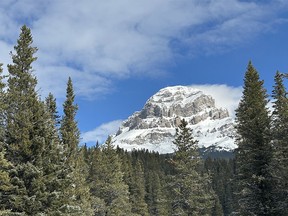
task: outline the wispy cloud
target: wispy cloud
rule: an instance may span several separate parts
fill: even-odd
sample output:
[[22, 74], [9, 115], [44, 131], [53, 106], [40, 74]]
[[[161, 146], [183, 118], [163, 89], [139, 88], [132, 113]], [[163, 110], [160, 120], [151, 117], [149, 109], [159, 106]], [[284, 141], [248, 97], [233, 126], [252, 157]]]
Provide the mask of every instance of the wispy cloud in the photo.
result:
[[[39, 49], [39, 58], [35, 66], [40, 85], [45, 94], [49, 91], [55, 92], [57, 97], [64, 97], [63, 85], [69, 75], [75, 78], [75, 85], [79, 96], [90, 98], [99, 93], [108, 93], [114, 80], [128, 78], [135, 75], [148, 76], [154, 76], [157, 71], [162, 71], [162, 65], [166, 64], [176, 56], [182, 53], [184, 46], [188, 54], [195, 55], [221, 51], [243, 43], [252, 39], [259, 34], [269, 30], [277, 23], [283, 23], [279, 12], [288, 7], [286, 1], [277, 0], [264, 3], [257, 1], [222, 0], [210, 1], [179, 0], [175, 1], [159, 0], [140, 0], [136, 1], [130, 0], [115, 1], [109, 0], [99, 0], [95, 1], [87, 0], [79, 1], [75, 0], [65, 1], [50, 0], [44, 1], [22, 0], [8, 3], [4, 0], [0, 4], [0, 37], [1, 51], [3, 46], [6, 53], [7, 48], [12, 49], [19, 33], [19, 28], [25, 22], [32, 28], [35, 44]], [[3, 50], [0, 61], [7, 63], [9, 55], [3, 56]]]
[[215, 84], [213, 85], [208, 84], [204, 85], [192, 85], [190, 86], [199, 89], [204, 92], [204, 93], [212, 96], [215, 100], [216, 106], [226, 108], [231, 116], [234, 117], [235, 113], [235, 109], [237, 108], [242, 95], [243, 88], [241, 87], [236, 87], [228, 86], [224, 84]]
[[101, 144], [107, 139], [109, 135], [112, 135], [116, 133], [120, 126], [122, 122], [122, 120], [115, 120], [101, 125], [98, 127], [90, 131], [84, 132], [81, 134], [82, 138], [81, 143], [85, 143], [95, 145], [97, 141]]

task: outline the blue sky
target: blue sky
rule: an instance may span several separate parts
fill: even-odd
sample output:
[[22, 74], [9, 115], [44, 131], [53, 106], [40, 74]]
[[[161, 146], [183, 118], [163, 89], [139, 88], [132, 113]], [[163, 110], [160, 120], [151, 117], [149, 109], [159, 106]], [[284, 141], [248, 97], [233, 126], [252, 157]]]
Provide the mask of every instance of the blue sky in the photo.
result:
[[79, 109], [77, 117], [84, 142], [93, 143], [97, 140], [102, 141], [119, 127], [119, 123], [134, 112], [142, 108], [147, 99], [163, 87], [178, 85], [196, 85], [216, 97], [221, 105], [233, 110], [241, 94], [241, 86], [248, 61], [251, 60], [264, 82], [269, 94], [273, 85], [273, 77], [276, 71], [288, 72], [288, 0], [259, 1], [239, 0], [113, 0], [38, 0], [2, 0], [0, 4], [0, 61], [5, 65], [11, 62], [9, 52], [12, 51], [18, 37], [20, 28], [24, 23], [31, 28], [34, 39], [34, 45], [39, 48], [38, 59], [33, 66], [38, 79], [41, 96], [45, 97], [50, 91], [56, 96], [60, 110], [64, 99], [67, 79], [71, 76], [75, 86], [76, 98]]

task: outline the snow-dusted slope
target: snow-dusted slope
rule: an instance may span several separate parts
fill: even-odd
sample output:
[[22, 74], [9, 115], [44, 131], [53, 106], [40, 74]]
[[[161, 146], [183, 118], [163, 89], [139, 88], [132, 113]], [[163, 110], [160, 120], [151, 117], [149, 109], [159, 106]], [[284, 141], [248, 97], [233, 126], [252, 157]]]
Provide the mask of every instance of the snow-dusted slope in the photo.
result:
[[114, 144], [120, 147], [128, 150], [137, 149], [147, 149], [151, 151], [157, 151], [160, 153], [169, 153], [174, 152], [175, 147], [172, 142], [174, 140], [175, 130], [183, 117], [189, 123], [189, 127], [193, 128], [193, 135], [199, 142], [199, 147], [209, 147], [213, 146], [218, 150], [232, 150], [236, 148], [234, 141], [234, 135], [233, 120], [226, 109], [217, 107], [216, 108], [214, 99], [210, 96], [197, 89], [186, 86], [175, 86], [162, 89], [149, 99], [141, 111], [136, 112], [125, 121], [123, 123], [116, 135], [113, 138]]

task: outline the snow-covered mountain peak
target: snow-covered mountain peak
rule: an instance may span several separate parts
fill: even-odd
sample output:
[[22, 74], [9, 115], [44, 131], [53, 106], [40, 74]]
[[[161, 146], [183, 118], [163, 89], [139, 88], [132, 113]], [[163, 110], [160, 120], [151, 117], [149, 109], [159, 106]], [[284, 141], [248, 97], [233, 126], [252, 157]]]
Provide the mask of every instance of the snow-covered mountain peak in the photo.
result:
[[149, 101], [153, 101], [157, 103], [168, 103], [167, 105], [171, 104], [169, 103], [175, 103], [182, 102], [184, 101], [180, 101], [184, 99], [192, 100], [202, 94], [203, 94], [202, 91], [198, 90], [199, 89], [190, 88], [186, 86], [176, 86], [172, 87], [167, 87], [160, 90], [154, 95], [149, 99]]
[[197, 89], [187, 86], [174, 86], [164, 88], [160, 90], [154, 95], [148, 99], [141, 111], [136, 112], [125, 121], [123, 123], [113, 140], [116, 145], [129, 150], [134, 149], [145, 149], [157, 151], [161, 153], [170, 153], [174, 151], [175, 147], [172, 142], [174, 138], [176, 128], [179, 124], [183, 117], [189, 123], [189, 127], [193, 129], [194, 136], [199, 142], [199, 147], [208, 147], [213, 146], [217, 149], [233, 150], [236, 147], [233, 139], [234, 135], [233, 120], [229, 115], [227, 109], [215, 106], [215, 101], [212, 97]]

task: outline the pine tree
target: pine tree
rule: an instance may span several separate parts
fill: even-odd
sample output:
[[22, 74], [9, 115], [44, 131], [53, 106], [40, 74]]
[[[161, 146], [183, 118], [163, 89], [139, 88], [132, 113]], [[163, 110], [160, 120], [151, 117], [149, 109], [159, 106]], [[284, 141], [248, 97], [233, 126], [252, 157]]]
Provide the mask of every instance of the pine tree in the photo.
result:
[[[5, 86], [6, 86], [3, 80], [4, 78], [3, 74], [2, 76], [3, 71], [2, 66], [4, 64], [0, 63], [0, 142], [2, 143], [4, 142], [5, 130], [5, 114], [4, 114], [6, 109], [6, 105], [5, 100], [6, 95], [4, 91]], [[0, 147], [1, 149], [1, 145]]]
[[55, 99], [52, 93], [49, 93], [48, 97], [46, 97], [45, 102], [47, 109], [50, 115], [50, 118], [54, 121], [54, 125], [57, 127], [60, 123], [60, 116], [58, 114], [56, 101], [56, 97]]
[[[206, 172], [210, 173], [212, 187], [216, 194], [217, 194], [219, 201], [222, 206], [223, 211], [224, 215], [230, 215], [233, 211], [233, 202], [234, 204], [233, 195], [233, 182], [232, 180], [234, 176], [233, 169], [233, 165], [232, 160], [220, 159], [219, 158], [215, 159], [208, 157], [205, 161], [205, 166]], [[214, 206], [214, 210], [219, 209], [217, 206]], [[217, 203], [217, 199], [215, 203], [216, 205]]]
[[277, 71], [274, 79], [275, 83], [273, 93], [272, 91], [272, 96], [274, 100], [273, 104], [272, 123], [273, 146], [275, 150], [274, 158], [273, 163], [273, 173], [276, 180], [277, 178], [277, 183], [274, 191], [277, 202], [277, 206], [275, 210], [275, 214], [282, 215], [288, 215], [288, 153], [288, 104], [287, 91], [285, 87], [284, 82], [285, 75]]
[[8, 170], [11, 169], [12, 165], [9, 161], [6, 160], [5, 155], [5, 151], [3, 147], [4, 146], [0, 146], [0, 215], [4, 215], [4, 213], [7, 213], [8, 215], [9, 205], [6, 204], [9, 203], [9, 194], [11, 193], [12, 187], [11, 181]]
[[7, 157], [14, 167], [9, 170], [13, 191], [10, 195], [9, 200], [9, 208], [14, 212], [20, 212], [31, 215], [43, 212], [45, 207], [45, 200], [48, 198], [45, 190], [43, 167], [43, 154], [47, 144], [49, 141], [46, 136], [47, 124], [47, 117], [45, 107], [40, 100], [36, 90], [37, 80], [32, 73], [32, 63], [37, 59], [34, 55], [38, 48], [32, 46], [33, 40], [30, 29], [25, 25], [21, 28], [21, 32], [17, 44], [14, 48], [16, 52], [15, 54], [11, 53], [13, 64], [8, 64], [8, 86], [6, 99], [5, 120], [6, 120], [5, 141], [7, 145]]
[[133, 174], [132, 179], [130, 190], [130, 198], [132, 206], [132, 212], [142, 216], [146, 216], [150, 214], [148, 214], [148, 209], [147, 205], [145, 201], [145, 197], [146, 193], [145, 188], [145, 183], [144, 172], [142, 163], [138, 158], [135, 163], [133, 170]]
[[64, 165], [64, 169], [62, 175], [64, 174], [63, 182], [64, 186], [62, 198], [62, 206], [60, 209], [62, 215], [92, 215], [92, 210], [90, 200], [90, 195], [88, 186], [86, 183], [86, 178], [88, 174], [85, 169], [85, 164], [82, 151], [78, 152], [78, 145], [80, 141], [80, 132], [78, 128], [77, 122], [75, 118], [78, 107], [74, 103], [75, 98], [73, 86], [71, 77], [69, 77], [66, 90], [66, 99], [63, 105], [64, 116], [63, 116], [60, 127], [60, 132], [61, 140], [63, 147]]
[[183, 119], [182, 119], [181, 123], [176, 130], [176, 135], [174, 143], [177, 147], [174, 160], [171, 162], [175, 168], [175, 174], [172, 178], [172, 181], [170, 185], [171, 190], [172, 206], [172, 215], [210, 215], [213, 205], [214, 195], [209, 184], [209, 179], [198, 171], [201, 164], [201, 160], [199, 156], [197, 142], [193, 138], [191, 129], [187, 127], [188, 123]]
[[218, 197], [216, 197], [213, 208], [212, 207], [212, 211], [211, 216], [223, 216], [224, 214], [223, 215], [223, 210], [219, 200]]
[[270, 167], [272, 158], [272, 154], [270, 130], [270, 120], [267, 105], [268, 101], [266, 91], [263, 86], [263, 81], [259, 80], [259, 74], [253, 66], [250, 61], [245, 74], [243, 95], [236, 111], [236, 128], [238, 136], [237, 139], [238, 148], [236, 154], [238, 189], [238, 202], [241, 215], [272, 215], [273, 201], [271, 195], [273, 184]]
[[169, 209], [170, 211], [168, 200], [167, 202], [167, 197], [165, 193], [166, 192], [166, 188], [164, 188], [164, 183], [162, 183], [158, 173], [160, 170], [149, 170], [146, 179], [146, 190], [147, 192], [146, 197], [146, 201], [148, 205], [150, 215], [160, 216], [165, 215], [169, 215]]
[[34, 55], [38, 48], [31, 46], [33, 41], [30, 29], [24, 25], [21, 29], [21, 32], [18, 40], [18, 44], [14, 47], [16, 54], [11, 53], [13, 62], [13, 64], [8, 65], [9, 78], [8, 80], [7, 101], [8, 105], [7, 116], [7, 131], [6, 138], [9, 145], [9, 154], [14, 154], [10, 157], [16, 162], [24, 162], [35, 160], [34, 156], [40, 156], [32, 154], [32, 150], [38, 150], [40, 153], [43, 146], [39, 145], [36, 146], [31, 140], [32, 139], [34, 127], [36, 123], [38, 111], [40, 105], [37, 93], [35, 90], [37, 84], [37, 80], [32, 74], [32, 63], [37, 59]]
[[12, 188], [11, 180], [9, 174], [9, 169], [11, 169], [12, 165], [5, 157], [5, 145], [4, 141], [5, 121], [4, 113], [5, 111], [5, 94], [4, 90], [5, 86], [4, 82], [2, 81], [4, 77], [2, 75], [2, 64], [0, 64], [0, 215], [8, 214], [9, 212], [9, 205], [6, 204], [9, 202], [9, 193], [11, 192]]
[[102, 214], [100, 214], [98, 211], [96, 215], [102, 215], [110, 216], [115, 215], [132, 215], [131, 210], [131, 206], [129, 202], [129, 194], [128, 185], [125, 184], [123, 180], [123, 173], [121, 167], [121, 163], [115, 149], [111, 142], [111, 137], [109, 137], [103, 146], [100, 154], [96, 155], [96, 162], [98, 163], [93, 162], [94, 166], [90, 172], [90, 183], [91, 193], [93, 194], [94, 198], [98, 198], [99, 203], [104, 201], [105, 205], [104, 215], [103, 212], [103, 206], [99, 204], [95, 210], [99, 211], [100, 206]]
[[0, 214], [6, 210], [7, 210], [7, 203], [8, 201], [7, 196], [9, 193], [12, 187], [11, 182], [8, 170], [12, 165], [5, 157], [4, 140], [5, 121], [4, 118], [4, 109], [5, 111], [4, 104], [5, 106], [4, 97], [5, 97], [4, 90], [5, 85], [2, 80], [3, 79], [2, 72], [2, 64], [0, 64]]
[[90, 190], [92, 206], [94, 213], [94, 215], [98, 215], [100, 216], [105, 215], [106, 211], [106, 205], [104, 199], [100, 198], [99, 190], [101, 179], [102, 168], [103, 166], [102, 153], [100, 147], [97, 142], [97, 144], [94, 149], [93, 147], [89, 169], [88, 182]]
[[32, 64], [36, 59], [34, 55], [38, 48], [32, 46], [32, 37], [30, 29], [23, 25], [18, 41], [18, 44], [14, 47], [17, 54], [12, 54], [13, 64], [8, 65], [9, 78], [8, 83], [5, 112], [6, 127], [4, 140], [7, 147], [7, 158], [13, 163], [9, 171], [9, 175], [11, 178], [12, 189], [9, 194], [8, 199], [9, 208], [13, 213], [33, 215], [38, 214], [44, 214], [44, 212], [55, 215], [52, 210], [59, 208], [55, 204], [60, 193], [57, 176], [59, 172], [59, 166], [58, 161], [59, 157], [59, 141], [56, 128], [55, 129], [54, 121], [44, 103], [42, 102], [36, 90], [37, 80], [32, 73]]
[[72, 161], [70, 162], [73, 163], [73, 161], [76, 157], [78, 145], [80, 141], [80, 132], [78, 128], [77, 122], [75, 119], [76, 114], [78, 109], [78, 105], [74, 104], [75, 96], [71, 77], [69, 77], [67, 85], [66, 94], [66, 99], [63, 105], [64, 116], [61, 122], [60, 131], [62, 142], [64, 146], [66, 154], [67, 159]]

